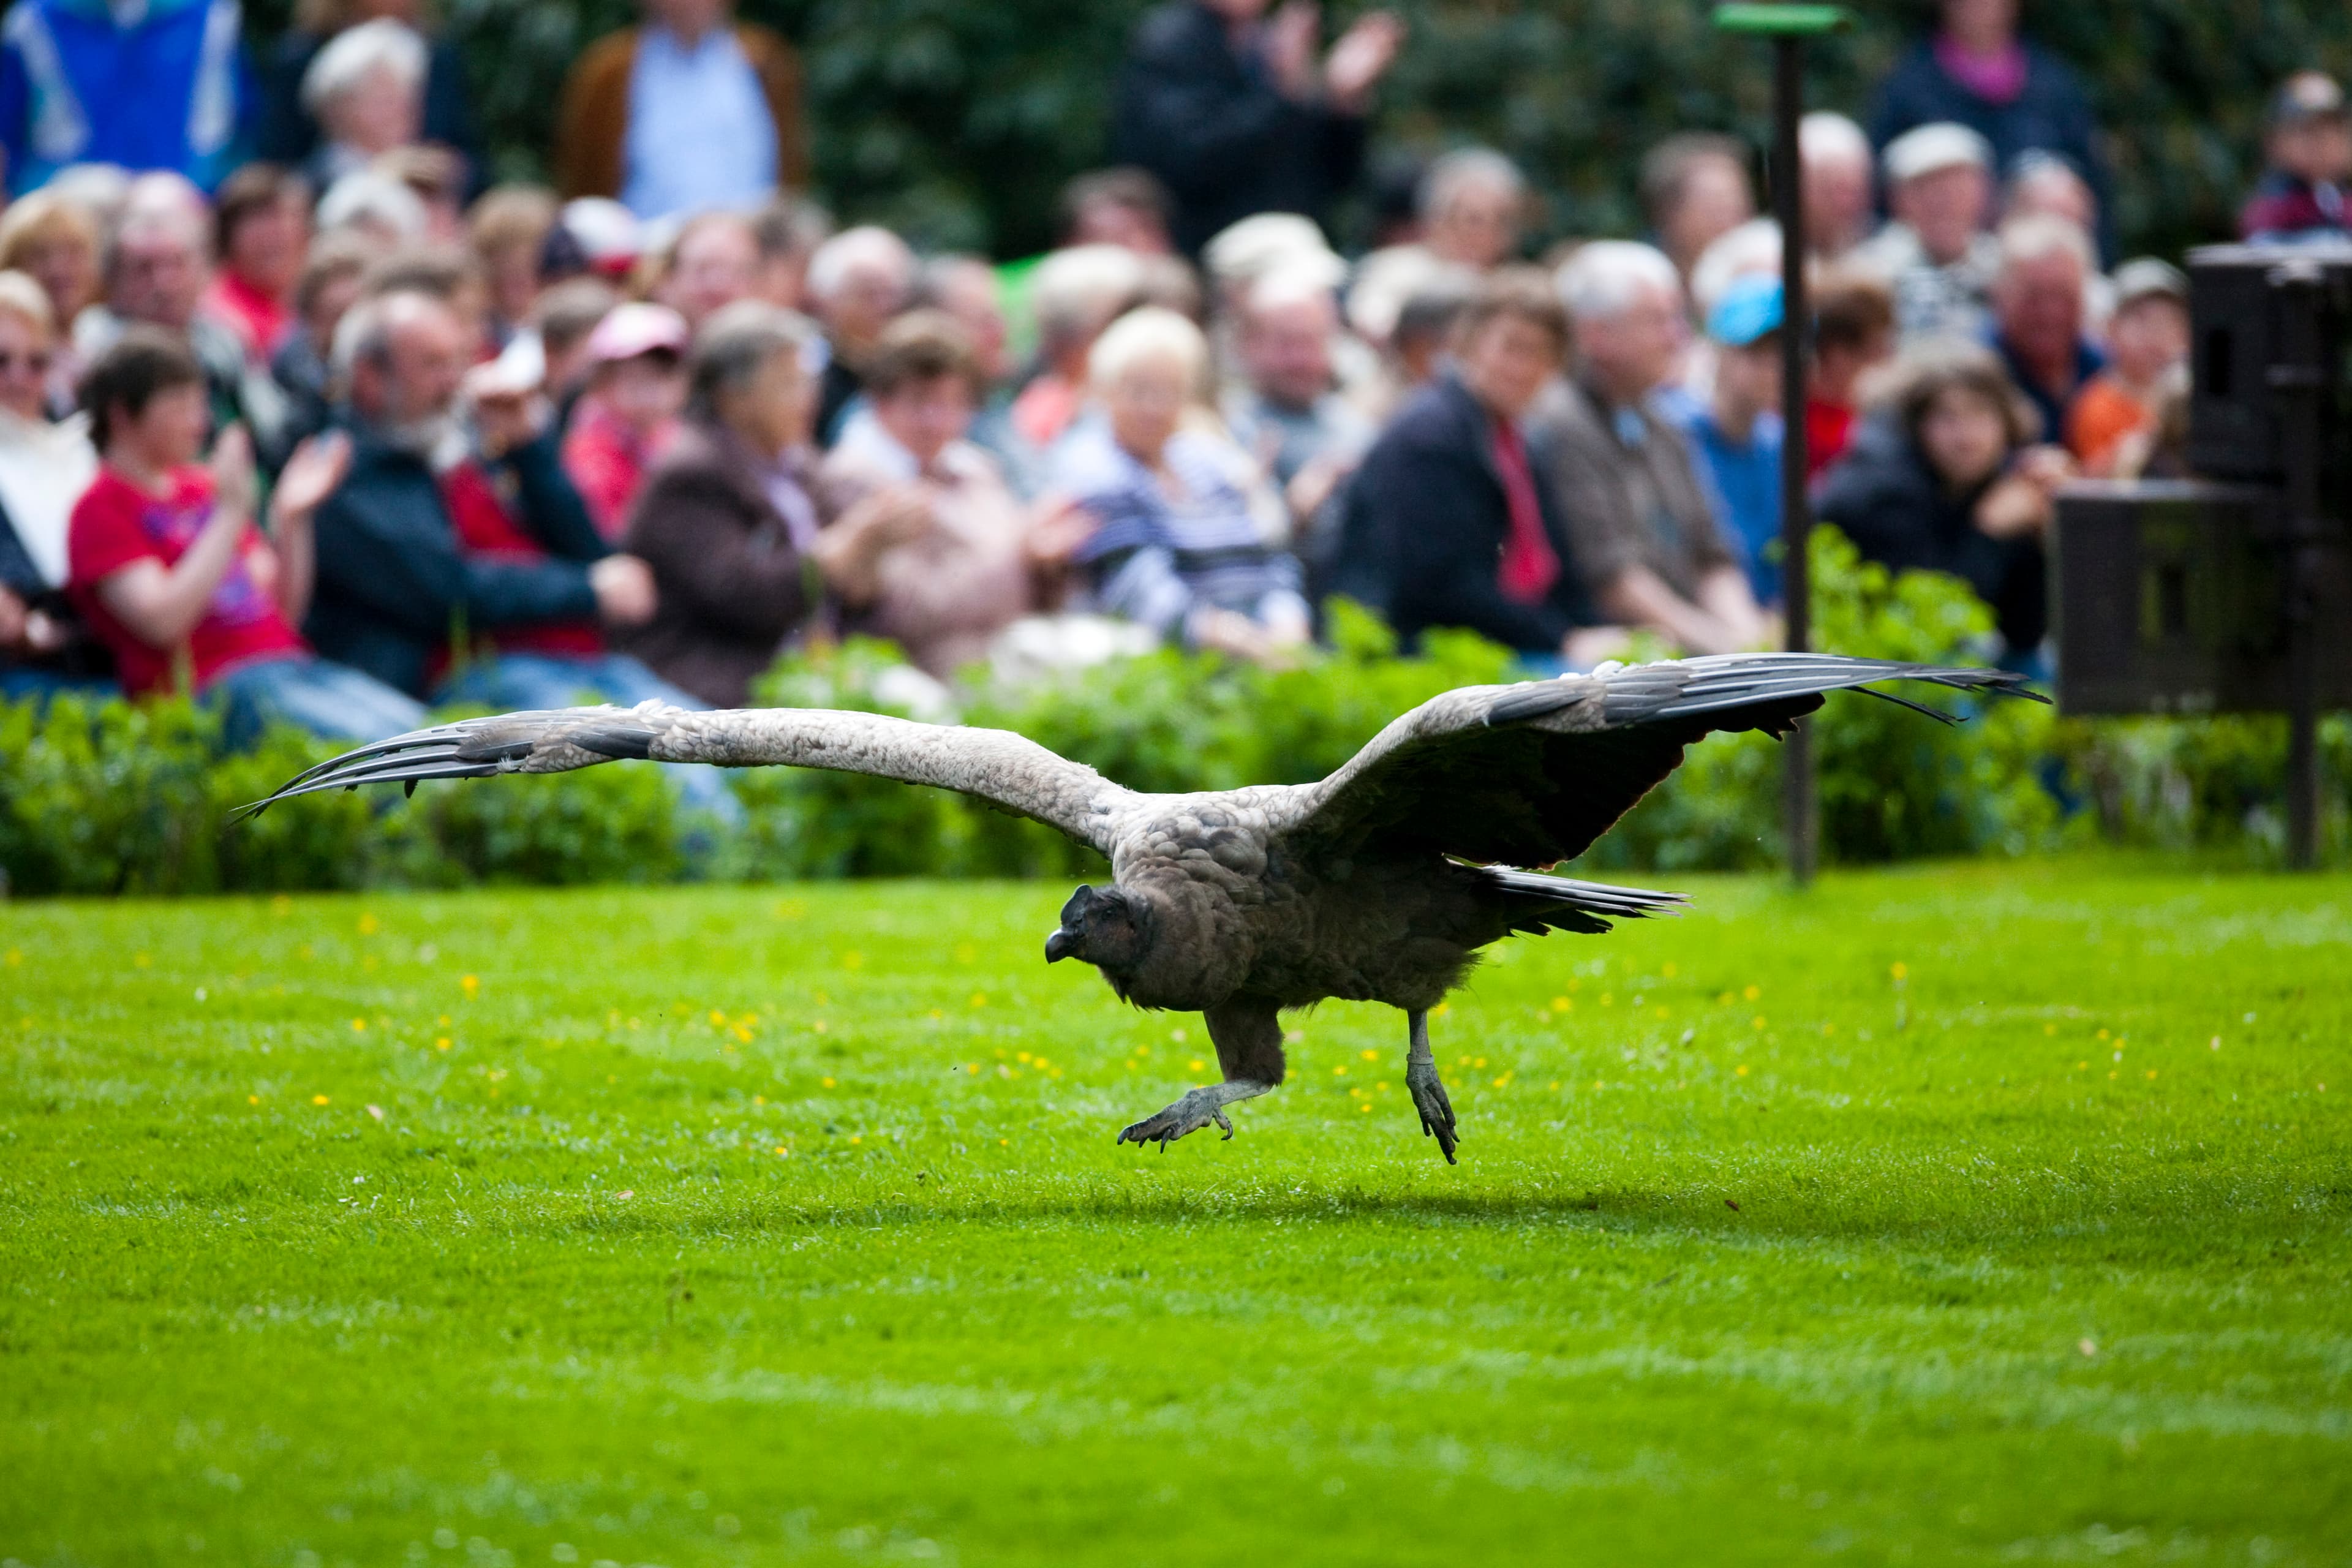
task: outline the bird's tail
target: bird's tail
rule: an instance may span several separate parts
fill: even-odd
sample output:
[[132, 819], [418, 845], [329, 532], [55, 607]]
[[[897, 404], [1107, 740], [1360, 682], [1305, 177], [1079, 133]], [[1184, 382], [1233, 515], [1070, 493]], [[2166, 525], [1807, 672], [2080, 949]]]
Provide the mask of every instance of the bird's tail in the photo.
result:
[[1595, 934], [1612, 930], [1612, 919], [1636, 919], [1662, 913], [1680, 913], [1688, 904], [1685, 894], [1633, 889], [1559, 878], [1494, 864], [1479, 868], [1493, 885], [1504, 891], [1512, 931], [1533, 934], [1554, 929]]

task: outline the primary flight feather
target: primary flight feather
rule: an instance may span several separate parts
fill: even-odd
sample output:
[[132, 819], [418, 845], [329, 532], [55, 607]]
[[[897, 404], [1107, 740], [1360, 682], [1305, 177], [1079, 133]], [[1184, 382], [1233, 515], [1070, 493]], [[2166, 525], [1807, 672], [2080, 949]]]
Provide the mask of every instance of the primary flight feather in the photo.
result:
[[954, 790], [1052, 826], [1109, 858], [1113, 884], [1076, 889], [1045, 946], [1048, 963], [1073, 956], [1096, 966], [1121, 997], [1141, 1007], [1202, 1012], [1223, 1077], [1121, 1131], [1119, 1142], [1166, 1143], [1213, 1122], [1233, 1135], [1224, 1107], [1275, 1089], [1286, 1075], [1279, 1012], [1331, 998], [1385, 1002], [1408, 1015], [1406, 1080], [1423, 1127], [1452, 1163], [1458, 1128], [1429, 1046], [1426, 1015], [1465, 974], [1479, 949], [1513, 932], [1607, 931], [1611, 921], [1678, 908], [1681, 896], [1560, 879], [1533, 871], [1579, 855], [1680, 763], [1685, 747], [1713, 731], [1786, 731], [1834, 689], [1858, 689], [1943, 720], [1940, 711], [1868, 688], [1896, 679], [2042, 700], [2011, 673], [1804, 654], [1703, 657], [1444, 693], [1399, 718], [1323, 782], [1175, 795], [1139, 795], [1010, 731], [924, 724], [870, 713], [792, 709], [688, 711], [656, 704], [516, 713], [440, 725], [361, 748], [302, 773], [253, 810], [303, 794], [369, 784], [562, 772], [625, 758], [730, 766], [796, 765], [866, 773]]

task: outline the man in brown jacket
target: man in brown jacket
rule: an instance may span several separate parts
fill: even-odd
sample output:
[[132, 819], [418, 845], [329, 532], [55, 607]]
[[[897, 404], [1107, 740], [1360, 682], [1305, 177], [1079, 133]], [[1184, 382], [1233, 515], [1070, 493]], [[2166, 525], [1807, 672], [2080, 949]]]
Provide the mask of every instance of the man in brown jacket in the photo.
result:
[[577, 60], [566, 83], [553, 158], [556, 181], [566, 198], [593, 195], [617, 198], [646, 219], [723, 207], [749, 210], [780, 188], [803, 184], [808, 172], [798, 61], [790, 45], [772, 31], [733, 20], [730, 0], [645, 0], [646, 22], [596, 41]]

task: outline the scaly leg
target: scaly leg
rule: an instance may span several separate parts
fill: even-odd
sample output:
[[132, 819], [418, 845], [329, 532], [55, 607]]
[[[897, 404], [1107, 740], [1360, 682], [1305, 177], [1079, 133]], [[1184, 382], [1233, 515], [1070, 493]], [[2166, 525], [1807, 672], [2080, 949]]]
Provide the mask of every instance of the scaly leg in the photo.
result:
[[1223, 1111], [1224, 1106], [1265, 1093], [1282, 1082], [1286, 1070], [1277, 1009], [1270, 1003], [1237, 999], [1205, 1011], [1203, 1017], [1217, 1049], [1224, 1082], [1193, 1089], [1159, 1113], [1122, 1129], [1116, 1142], [1142, 1144], [1157, 1142], [1164, 1153], [1167, 1143], [1214, 1122], [1230, 1140], [1234, 1129]]
[[1434, 1135], [1448, 1164], [1455, 1163], [1454, 1152], [1458, 1142], [1455, 1116], [1436, 1068], [1429, 1041], [1426, 1011], [1412, 1010], [1408, 1013], [1410, 1041], [1405, 1079], [1420, 1116], [1423, 1135]]

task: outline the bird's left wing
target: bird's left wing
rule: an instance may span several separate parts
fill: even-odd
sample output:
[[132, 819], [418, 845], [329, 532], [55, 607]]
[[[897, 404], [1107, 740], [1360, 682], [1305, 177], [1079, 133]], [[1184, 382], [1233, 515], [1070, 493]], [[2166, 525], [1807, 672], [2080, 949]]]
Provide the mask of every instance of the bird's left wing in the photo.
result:
[[[1685, 746], [1714, 731], [1759, 730], [1785, 735], [1797, 718], [1820, 707], [1827, 691], [1901, 679], [2043, 700], [2008, 672], [1794, 653], [1716, 656], [1629, 667], [1511, 686], [1465, 688], [1438, 696], [1392, 722], [1337, 773], [1300, 794], [1283, 835], [1298, 849], [1345, 858], [1369, 847], [1424, 850], [1476, 861], [1539, 868], [1576, 857], [1680, 763]], [[1948, 721], [1950, 716], [1885, 692], [1868, 692]]]
[[1129, 794], [1088, 768], [1009, 731], [922, 723], [866, 712], [794, 709], [690, 711], [650, 701], [629, 710], [609, 707], [510, 713], [436, 726], [359, 748], [305, 772], [250, 810], [313, 792], [378, 783], [415, 784], [424, 780], [562, 772], [626, 758], [726, 766], [793, 765], [863, 773], [950, 789], [1051, 826], [1108, 855], [1110, 815]]

